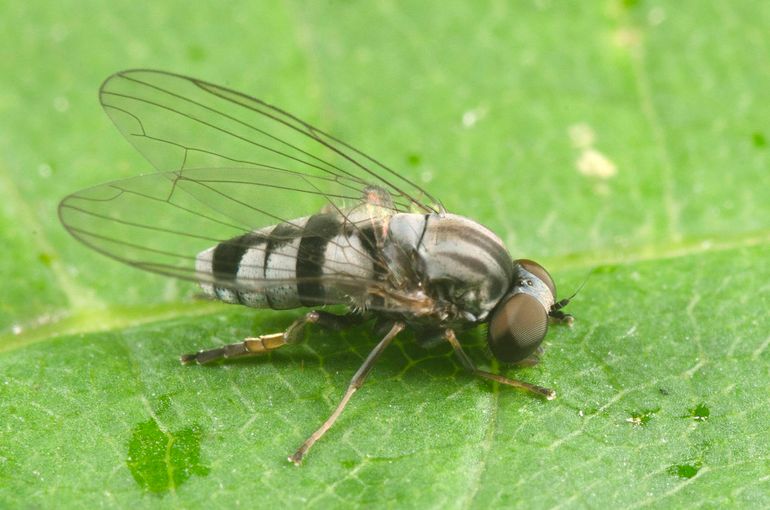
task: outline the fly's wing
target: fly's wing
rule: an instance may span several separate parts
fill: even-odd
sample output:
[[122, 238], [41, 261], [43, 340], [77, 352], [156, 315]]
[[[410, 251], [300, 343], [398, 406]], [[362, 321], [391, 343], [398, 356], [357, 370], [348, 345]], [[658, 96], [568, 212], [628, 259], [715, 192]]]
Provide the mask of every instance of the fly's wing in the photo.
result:
[[[321, 211], [338, 215], [347, 228], [372, 229], [373, 236], [348, 236], [329, 241], [346, 253], [356, 253], [355, 262], [322, 275], [323, 283], [346, 289], [352, 295], [362, 295], [372, 291], [384, 296], [388, 270], [377, 256], [384, 230], [375, 228], [384, 224], [388, 216], [398, 212], [444, 212], [437, 200], [416, 185], [370, 157], [281, 110], [242, 93], [199, 80], [160, 71], [136, 70], [116, 73], [102, 84], [100, 98], [104, 108], [122, 133], [160, 172], [90, 188], [65, 198], [59, 208], [62, 223], [78, 239], [98, 251], [135, 267], [208, 285], [245, 291], [299, 282], [288, 271], [286, 281], [273, 277], [268, 281], [257, 276], [235, 284], [216, 275], [201, 275], [195, 271], [196, 254], [223, 242], [244, 250], [271, 225], [291, 222]], [[302, 237], [324, 237], [327, 233], [303, 226]], [[362, 263], [374, 268], [377, 280], [363, 278], [368, 268], [356, 267]], [[365, 245], [351, 241], [364, 238]], [[318, 265], [319, 261], [296, 261]]]
[[[344, 290], [352, 299], [372, 293], [385, 294], [389, 291], [383, 279], [372, 279], [373, 274], [387, 274], [387, 266], [378, 256], [373, 229], [394, 213], [386, 192], [378, 188], [349, 189], [345, 195], [330, 191], [337, 184], [334, 179], [263, 167], [192, 169], [143, 175], [90, 188], [65, 197], [58, 208], [61, 221], [73, 236], [95, 250], [134, 267], [211, 286], [244, 292], [254, 292], [273, 286], [304, 284], [320, 284]], [[285, 268], [287, 277], [282, 279], [274, 274], [270, 280], [263, 279], [263, 267], [240, 267], [238, 281], [213, 271], [202, 273], [196, 269], [196, 255], [226, 240], [230, 249], [245, 251], [249, 249], [267, 250], [266, 244], [254, 242], [269, 237], [275, 244], [314, 236], [323, 238], [350, 256], [350, 263], [336, 265], [333, 271], [299, 282], [293, 269], [301, 262], [320, 267], [324, 260], [301, 260], [301, 251], [294, 254], [296, 261]], [[360, 236], [330, 236], [328, 231], [315, 231], [300, 218], [322, 210], [340, 224], [339, 232], [359, 230]], [[283, 234], [273, 234], [271, 228], [258, 228], [281, 224]], [[323, 254], [308, 253], [304, 257], [323, 257]]]
[[[100, 99], [105, 110], [125, 137], [161, 172], [225, 168], [272, 169], [337, 183], [323, 190], [333, 194], [357, 194], [369, 185], [384, 190], [391, 200], [394, 211], [407, 212], [444, 212], [440, 203], [423, 189], [376, 160], [284, 111], [245, 94], [200, 80], [166, 72], [149, 70], [130, 70], [117, 73], [105, 81], [100, 92]], [[251, 218], [251, 226], [263, 226], [258, 222]]]

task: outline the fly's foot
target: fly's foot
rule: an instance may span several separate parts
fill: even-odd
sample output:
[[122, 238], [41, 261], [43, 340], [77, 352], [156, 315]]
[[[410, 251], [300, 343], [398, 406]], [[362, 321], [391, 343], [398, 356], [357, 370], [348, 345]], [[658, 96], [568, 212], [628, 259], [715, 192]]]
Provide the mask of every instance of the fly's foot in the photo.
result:
[[[533, 384], [480, 370], [475, 367], [472, 361], [463, 350], [453, 330], [447, 329], [444, 337], [450, 344], [463, 365], [471, 372], [480, 377], [513, 387], [545, 398], [548, 400], [552, 400], [556, 398], [556, 392], [551, 389]], [[542, 354], [542, 349], [538, 348], [536, 352]]]
[[207, 364], [219, 360], [258, 355], [274, 350], [287, 344], [297, 343], [302, 340], [304, 328], [307, 324], [317, 324], [328, 329], [339, 330], [357, 323], [364, 319], [360, 316], [348, 315], [340, 316], [322, 311], [310, 311], [301, 318], [295, 321], [283, 332], [245, 338], [244, 341], [183, 355], [179, 358], [182, 364]]
[[217, 348], [198, 351], [197, 353], [185, 354], [180, 357], [181, 364], [206, 364], [223, 359], [229, 359], [260, 354], [265, 353], [278, 348], [288, 343], [285, 337], [286, 333], [275, 333], [256, 337], [250, 337], [245, 339], [241, 342], [230, 344]]

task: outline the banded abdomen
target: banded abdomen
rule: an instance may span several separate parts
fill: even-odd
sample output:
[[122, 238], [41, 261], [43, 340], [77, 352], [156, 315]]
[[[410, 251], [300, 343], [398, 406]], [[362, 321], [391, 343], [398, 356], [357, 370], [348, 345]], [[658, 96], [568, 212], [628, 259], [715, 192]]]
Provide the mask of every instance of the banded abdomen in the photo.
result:
[[339, 213], [321, 213], [260, 229], [223, 242], [198, 254], [196, 258], [196, 272], [204, 293], [228, 303], [236, 303], [258, 308], [284, 309], [334, 303], [352, 304], [363, 298], [364, 282], [371, 280], [375, 274], [373, 252], [374, 240], [372, 221], [354, 226]]

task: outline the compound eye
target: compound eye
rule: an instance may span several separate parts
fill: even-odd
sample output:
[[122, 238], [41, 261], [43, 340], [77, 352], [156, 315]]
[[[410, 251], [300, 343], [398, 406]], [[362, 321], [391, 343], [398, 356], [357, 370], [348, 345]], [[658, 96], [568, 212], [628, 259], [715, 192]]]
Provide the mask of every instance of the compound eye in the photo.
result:
[[546, 335], [548, 323], [548, 315], [542, 304], [530, 294], [514, 294], [496, 308], [490, 320], [488, 331], [488, 344], [494, 356], [501, 361], [511, 363], [523, 360], [535, 351]]
[[536, 262], [529, 259], [517, 259], [515, 262], [521, 265], [524, 269], [533, 274], [544, 282], [551, 292], [552, 296], [556, 299], [556, 289], [553, 280], [547, 270], [542, 266]]

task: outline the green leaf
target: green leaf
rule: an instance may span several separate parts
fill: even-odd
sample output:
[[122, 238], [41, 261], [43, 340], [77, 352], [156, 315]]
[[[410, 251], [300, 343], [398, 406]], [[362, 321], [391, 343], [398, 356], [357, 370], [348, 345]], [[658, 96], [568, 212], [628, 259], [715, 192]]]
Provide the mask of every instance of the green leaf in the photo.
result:
[[[328, 2], [249, 3], [227, 9], [216, 3], [6, 3], [1, 7], [0, 122], [0, 275], [0, 507], [113, 507], [358, 506], [458, 508], [627, 507], [767, 507], [770, 503], [770, 444], [767, 440], [770, 385], [770, 155], [768, 38], [770, 7], [762, 2], [612, 0], [607, 2], [440, 3]], [[551, 270], [564, 296], [589, 279], [569, 308], [576, 325], [550, 329], [542, 364], [512, 370], [489, 363], [481, 331], [460, 338], [478, 365], [557, 390], [556, 401], [541, 400], [468, 376], [445, 345], [425, 350], [407, 333], [384, 354], [337, 423], [297, 469], [284, 459], [331, 413], [350, 378], [378, 338], [364, 327], [340, 333], [312, 330], [304, 343], [255, 359], [209, 367], [180, 367], [178, 354], [284, 328], [302, 312], [259, 311], [195, 301], [196, 288], [121, 266], [77, 244], [58, 224], [55, 206], [61, 197], [80, 188], [152, 170], [112, 127], [95, 99], [100, 80], [118, 69], [141, 66], [184, 72], [264, 97], [424, 182], [452, 211], [472, 217], [498, 232], [516, 257], [533, 257]]]

